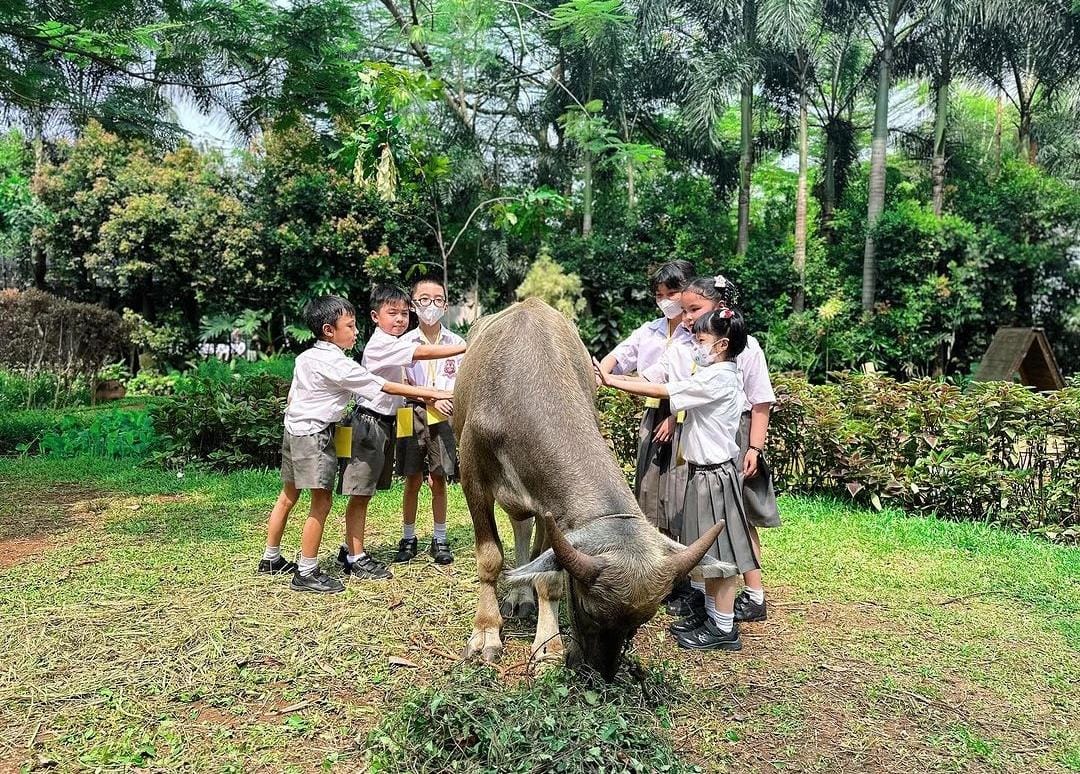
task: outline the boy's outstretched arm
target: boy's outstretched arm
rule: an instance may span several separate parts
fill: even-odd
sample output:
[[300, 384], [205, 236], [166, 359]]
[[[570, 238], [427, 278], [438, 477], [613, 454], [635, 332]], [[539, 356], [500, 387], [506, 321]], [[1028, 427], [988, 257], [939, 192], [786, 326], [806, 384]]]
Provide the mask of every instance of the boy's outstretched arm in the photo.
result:
[[400, 383], [387, 381], [382, 386], [382, 391], [388, 394], [425, 401], [452, 400], [454, 393], [427, 387], [418, 387]]
[[413, 357], [414, 361], [427, 360], [438, 360], [463, 354], [466, 350], [466, 344], [456, 345], [441, 345], [421, 344], [414, 352]]
[[668, 385], [653, 383], [642, 380], [608, 374], [604, 373], [599, 362], [594, 357], [593, 362], [597, 380], [600, 385], [612, 387], [633, 394], [645, 397], [665, 399], [669, 397]]

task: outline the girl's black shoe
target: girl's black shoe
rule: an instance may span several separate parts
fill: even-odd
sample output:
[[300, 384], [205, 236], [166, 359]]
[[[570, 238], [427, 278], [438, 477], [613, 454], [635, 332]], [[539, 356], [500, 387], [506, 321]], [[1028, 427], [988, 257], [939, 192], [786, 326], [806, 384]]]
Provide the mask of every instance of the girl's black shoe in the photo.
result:
[[683, 618], [687, 617], [700, 610], [704, 611], [704, 593], [689, 586], [689, 592], [668, 602], [666, 608], [668, 614], [676, 617]]
[[377, 580], [388, 579], [393, 577], [387, 566], [368, 555], [364, 555], [346, 566], [345, 573], [356, 579], [372, 579]]
[[393, 560], [394, 563], [402, 563], [409, 562], [417, 556], [418, 550], [418, 541], [416, 537], [409, 539], [402, 538], [399, 542], [398, 550]]
[[429, 553], [437, 564], [443, 565], [447, 565], [453, 562], [453, 557], [449, 543], [446, 541], [439, 541], [433, 538], [429, 549]]
[[293, 573], [297, 568], [295, 563], [286, 559], [284, 556], [279, 556], [273, 560], [262, 559], [259, 563], [258, 568], [258, 574], [269, 574], [273, 575], [280, 574]]
[[330, 594], [344, 591], [344, 585], [338, 580], [327, 575], [320, 568], [316, 568], [311, 574], [304, 576], [298, 572], [294, 573], [290, 588], [295, 591]]
[[721, 632], [710, 617], [704, 624], [691, 632], [686, 633], [677, 637], [677, 643], [682, 649], [697, 650], [712, 650], [739, 651], [742, 647], [738, 626], [734, 625], [730, 633]]
[[734, 604], [734, 613], [736, 622], [752, 622], [763, 621], [767, 619], [767, 612], [765, 600], [760, 604], [753, 602], [743, 590], [737, 597]]
[[669, 626], [669, 631], [677, 637], [682, 634], [691, 632], [703, 625], [708, 618], [708, 615], [703, 606], [700, 611], [695, 611], [689, 616], [674, 623]]

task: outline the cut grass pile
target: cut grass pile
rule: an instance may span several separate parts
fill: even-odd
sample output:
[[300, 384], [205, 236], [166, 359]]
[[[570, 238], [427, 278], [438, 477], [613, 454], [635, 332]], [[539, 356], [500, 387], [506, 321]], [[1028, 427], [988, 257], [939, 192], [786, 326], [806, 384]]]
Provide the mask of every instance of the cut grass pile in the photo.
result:
[[[448, 760], [464, 770], [504, 770], [530, 763], [541, 770], [636, 770], [700, 768], [709, 771], [1080, 771], [1080, 551], [976, 525], [909, 518], [896, 512], [866, 513], [824, 500], [783, 498], [784, 527], [765, 534], [769, 621], [744, 627], [742, 654], [685, 654], [672, 645], [660, 615], [635, 639], [634, 654], [644, 667], [644, 683], [625, 680], [612, 688], [584, 684], [560, 670], [537, 680], [528, 675], [530, 631], [515, 622], [506, 628], [507, 652], [497, 671], [456, 664], [475, 610], [476, 582], [468, 516], [458, 489], [452, 488], [450, 527], [458, 561], [444, 569], [421, 557], [385, 583], [350, 585], [346, 593], [328, 598], [291, 593], [285, 579], [254, 576], [265, 516], [279, 486], [274, 473], [174, 474], [103, 460], [0, 459], [0, 556], [24, 552], [0, 572], [0, 771], [40, 765], [62, 770], [143, 768], [184, 771], [446, 770]], [[399, 537], [400, 489], [374, 499], [368, 545], [386, 559]], [[340, 530], [341, 501], [328, 522], [323, 554], [329, 565]], [[286, 533], [286, 550], [296, 548], [304, 500]], [[420, 519], [420, 540], [430, 537], [430, 522]]]

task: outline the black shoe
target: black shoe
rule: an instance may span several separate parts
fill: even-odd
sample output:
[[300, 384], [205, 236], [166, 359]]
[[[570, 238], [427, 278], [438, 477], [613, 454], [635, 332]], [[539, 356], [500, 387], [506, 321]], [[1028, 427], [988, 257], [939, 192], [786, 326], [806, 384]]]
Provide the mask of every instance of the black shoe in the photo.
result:
[[293, 562], [288, 560], [283, 556], [279, 555], [276, 559], [272, 560], [263, 559], [259, 561], [257, 573], [262, 574], [268, 574], [272, 575], [292, 573], [297, 569], [297, 565]]
[[726, 633], [720, 631], [712, 619], [708, 618], [702, 626], [677, 638], [677, 643], [682, 649], [697, 650], [712, 650], [739, 651], [742, 647], [738, 626], [734, 625], [731, 631]]
[[336, 560], [339, 566], [343, 569], [347, 566], [347, 561], [348, 551], [346, 545], [340, 545]]
[[669, 626], [669, 630], [676, 638], [680, 635], [688, 633], [702, 626], [709, 617], [703, 606], [700, 610], [696, 610], [689, 616], [673, 623]]
[[418, 541], [416, 537], [409, 539], [402, 538], [399, 542], [397, 553], [393, 559], [393, 563], [403, 563], [408, 562], [415, 558], [418, 553]]
[[661, 600], [662, 604], [666, 605], [678, 599], [690, 596], [693, 590], [693, 588], [688, 577], [685, 576], [675, 582], [671, 592]]
[[447, 565], [453, 562], [453, 556], [448, 541], [439, 541], [433, 537], [429, 550], [429, 553], [437, 564], [443, 565]]
[[327, 594], [338, 593], [344, 591], [344, 585], [336, 579], [329, 576], [318, 567], [311, 574], [304, 576], [298, 572], [294, 572], [292, 581], [290, 586], [291, 590]]
[[353, 562], [347, 564], [345, 570], [346, 574], [357, 580], [368, 579], [389, 579], [393, 577], [386, 565], [376, 560], [369, 555], [364, 555]]
[[695, 611], [704, 610], [704, 593], [691, 587], [690, 593], [684, 596], [673, 600], [667, 604], [666, 611], [671, 615], [680, 618], [685, 618], [691, 616]]
[[767, 611], [765, 602], [758, 604], [752, 601], [744, 591], [737, 596], [734, 605], [735, 622], [752, 622], [763, 621], [767, 619]]

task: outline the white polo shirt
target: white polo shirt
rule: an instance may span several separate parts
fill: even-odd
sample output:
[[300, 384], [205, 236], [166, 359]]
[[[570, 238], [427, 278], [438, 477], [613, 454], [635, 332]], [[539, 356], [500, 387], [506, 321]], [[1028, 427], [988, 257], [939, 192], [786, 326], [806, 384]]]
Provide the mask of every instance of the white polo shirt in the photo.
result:
[[[746, 347], [737, 357], [735, 361], [741, 373], [745, 398], [743, 410], [748, 412], [754, 405], [777, 402], [771, 382], [763, 350], [756, 338], [748, 335]], [[693, 354], [691, 348], [681, 347], [671, 347], [659, 362], [641, 372], [641, 376], [651, 382], [662, 383], [686, 379], [693, 370]]]
[[355, 395], [363, 399], [369, 399], [381, 394], [381, 389], [386, 380], [376, 375], [346, 355], [337, 345], [324, 341], [319, 341], [296, 358], [288, 405], [284, 417], [285, 428], [291, 435], [302, 436], [315, 434], [341, 419], [342, 411]]
[[698, 369], [690, 378], [668, 384], [672, 411], [687, 411], [681, 441], [681, 454], [688, 463], [702, 465], [718, 464], [738, 458], [739, 452], [737, 437], [744, 401], [742, 380], [735, 362], [726, 361]]
[[[402, 336], [397, 338], [377, 328], [363, 349], [362, 365], [386, 381], [406, 383], [405, 369], [413, 363], [416, 350], [420, 346], [420, 342], [407, 340]], [[387, 416], [395, 414], [397, 410], [405, 405], [404, 398], [380, 392], [372, 397], [366, 397], [362, 405], [372, 411]]]
[[[416, 386], [426, 386], [445, 391], [452, 392], [456, 381], [456, 376], [461, 364], [462, 355], [436, 360], [426, 360], [414, 361], [406, 370], [410, 383]], [[415, 343], [420, 345], [431, 344], [446, 346], [459, 346], [465, 344], [465, 339], [441, 325], [439, 334], [435, 342], [428, 342], [419, 326], [402, 335], [401, 340]]]
[[612, 371], [615, 375], [628, 374], [634, 372], [641, 374], [648, 368], [659, 362], [669, 349], [685, 349], [689, 358], [691, 353], [692, 336], [683, 325], [678, 325], [672, 335], [668, 336], [668, 319], [662, 317], [639, 326], [627, 339], [615, 347], [611, 354], [616, 358], [616, 364]]

